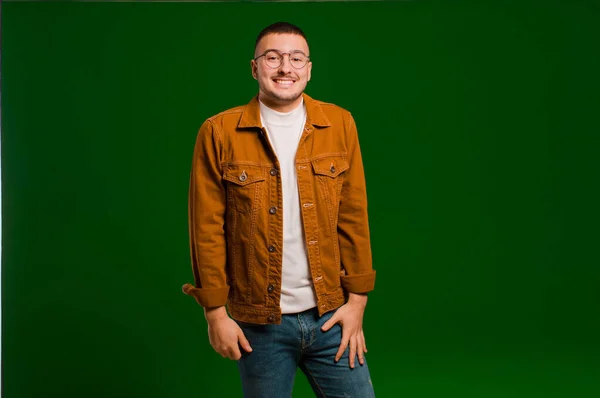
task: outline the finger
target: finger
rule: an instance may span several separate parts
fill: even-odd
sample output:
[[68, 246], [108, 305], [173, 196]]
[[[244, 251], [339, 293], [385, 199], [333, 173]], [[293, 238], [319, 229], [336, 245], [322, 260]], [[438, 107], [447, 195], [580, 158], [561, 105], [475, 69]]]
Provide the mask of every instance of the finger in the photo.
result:
[[324, 323], [322, 327], [321, 326], [322, 331], [326, 331], [330, 329], [331, 327], [337, 323], [337, 319], [338, 319], [334, 314], [329, 320]]
[[366, 345], [366, 340], [364, 336], [364, 330], [361, 330], [362, 340], [363, 341], [364, 353], [367, 353], [368, 351]]
[[221, 347], [217, 348], [219, 349], [215, 349], [216, 352], [224, 358], [228, 357], [227, 356], [227, 353], [225, 348]]
[[350, 350], [349, 354], [350, 368], [354, 368], [355, 363], [356, 351], [357, 344], [356, 339], [357, 338], [353, 335], [350, 339]]
[[361, 366], [364, 365], [364, 343], [362, 340], [362, 338], [360, 334], [357, 338], [357, 349], [358, 359]]
[[231, 360], [237, 361], [237, 360], [241, 359], [242, 355], [240, 350], [238, 349], [236, 349], [233, 353], [231, 357], [230, 356]]
[[349, 342], [349, 340], [343, 333], [341, 343], [337, 353], [336, 354], [335, 358], [335, 362], [338, 362], [341, 357], [345, 351], [348, 346]]
[[241, 357], [241, 352], [236, 344], [234, 347], [230, 348], [229, 353], [229, 358], [233, 360], [239, 360]]
[[251, 347], [249, 342], [245, 336], [242, 330], [240, 329], [238, 333], [238, 339], [240, 344], [245, 351], [250, 352], [252, 351], [252, 347]]

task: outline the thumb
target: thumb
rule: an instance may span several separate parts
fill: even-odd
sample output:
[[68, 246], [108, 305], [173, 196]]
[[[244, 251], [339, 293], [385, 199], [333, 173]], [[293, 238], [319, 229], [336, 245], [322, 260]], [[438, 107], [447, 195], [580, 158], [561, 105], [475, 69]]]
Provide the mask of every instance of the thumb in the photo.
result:
[[326, 331], [330, 329], [331, 327], [337, 323], [337, 319], [335, 315], [325, 322], [321, 328], [322, 331]]
[[251, 352], [253, 350], [252, 349], [242, 330], [240, 329], [238, 333], [238, 339], [240, 344], [247, 352]]

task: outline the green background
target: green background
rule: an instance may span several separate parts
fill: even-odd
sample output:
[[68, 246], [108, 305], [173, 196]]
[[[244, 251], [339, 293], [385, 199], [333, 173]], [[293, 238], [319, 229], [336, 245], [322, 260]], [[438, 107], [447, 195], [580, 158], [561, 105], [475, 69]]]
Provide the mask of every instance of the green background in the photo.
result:
[[[202, 120], [222, 110], [248, 102], [258, 89], [249, 67], [256, 35], [266, 24], [285, 19], [302, 26], [308, 36], [314, 64], [308, 95], [348, 108], [356, 118], [366, 167], [375, 269], [379, 272], [375, 290], [370, 296], [364, 324], [373, 383], [378, 397], [600, 397], [599, 180], [600, 7], [596, 1], [429, 1], [365, 3], [176, 3], [4, 3], [2, 9], [2, 176], [3, 180], [2, 349], [4, 398], [191, 397], [240, 397], [236, 364], [219, 356], [210, 348], [201, 307], [181, 292], [182, 284], [192, 281], [187, 234], [187, 190], [193, 143]], [[298, 374], [294, 397], [312, 397], [304, 376]]]

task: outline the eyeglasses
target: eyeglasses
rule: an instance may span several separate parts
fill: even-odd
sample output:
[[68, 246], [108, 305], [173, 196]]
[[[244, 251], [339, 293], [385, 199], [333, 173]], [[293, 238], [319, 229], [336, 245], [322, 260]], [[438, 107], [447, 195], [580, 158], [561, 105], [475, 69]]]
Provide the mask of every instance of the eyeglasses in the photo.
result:
[[260, 58], [264, 56], [267, 66], [273, 69], [279, 68], [282, 64], [284, 55], [288, 54], [290, 64], [297, 69], [302, 69], [306, 65], [310, 58], [310, 57], [301, 52], [283, 53], [279, 51], [275, 50], [269, 50], [258, 57], [254, 58], [255, 61]]

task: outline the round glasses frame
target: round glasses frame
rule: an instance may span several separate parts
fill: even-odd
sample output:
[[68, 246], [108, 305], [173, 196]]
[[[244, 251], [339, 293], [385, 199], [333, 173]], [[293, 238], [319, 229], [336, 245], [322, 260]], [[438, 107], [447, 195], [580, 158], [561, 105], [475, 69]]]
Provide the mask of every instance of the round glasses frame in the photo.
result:
[[[276, 69], [280, 67], [283, 63], [284, 55], [288, 55], [290, 64], [296, 69], [303, 69], [310, 60], [310, 57], [301, 52], [297, 52], [285, 53], [275, 50], [269, 50], [253, 59], [256, 61], [260, 58], [270, 53], [274, 53], [279, 56], [279, 60], [276, 66], [270, 65], [268, 59], [267, 61], [265, 57], [265, 62], [268, 67], [272, 69]], [[299, 67], [294, 64], [299, 62], [292, 60], [292, 55], [296, 54], [301, 54], [305, 59]]]

